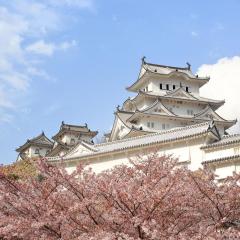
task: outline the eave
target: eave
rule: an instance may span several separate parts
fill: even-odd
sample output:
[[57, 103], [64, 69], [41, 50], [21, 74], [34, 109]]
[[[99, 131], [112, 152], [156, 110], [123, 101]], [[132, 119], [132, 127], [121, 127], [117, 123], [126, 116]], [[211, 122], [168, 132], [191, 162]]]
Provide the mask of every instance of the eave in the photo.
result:
[[240, 160], [240, 156], [239, 154], [237, 155], [233, 155], [220, 158], [208, 160], [202, 162], [203, 165], [217, 165], [222, 164], [228, 162], [237, 162], [235, 161], [239, 162]]
[[89, 131], [89, 132], [72, 130], [64, 129], [60, 129], [60, 130], [57, 134], [52, 137], [53, 140], [57, 141], [63, 134], [68, 133], [75, 133], [87, 136], [91, 136], [93, 139], [98, 133], [98, 131]]
[[[220, 141], [210, 144], [203, 146], [200, 148], [206, 151], [215, 149], [222, 148], [226, 146], [227, 147], [233, 145], [240, 144], [240, 134], [233, 134], [235, 135], [231, 135], [223, 137]], [[237, 138], [234, 138], [235, 137]]]
[[139, 78], [138, 78], [136, 82], [135, 82], [130, 86], [126, 88], [129, 91], [136, 92], [140, 89], [142, 84], [146, 81], [148, 80], [146, 78], [150, 76], [151, 77], [163, 77], [168, 78], [177, 74], [177, 75], [182, 76], [186, 78], [186, 80], [190, 80], [199, 83], [200, 86], [202, 86], [207, 83], [210, 79], [210, 78], [196, 78], [191, 77], [184, 73], [180, 72], [172, 72], [168, 74], [163, 74], [154, 72], [147, 69], [145, 73]]
[[30, 143], [26, 143], [15, 150], [17, 152], [21, 152], [32, 146], [41, 147], [43, 147], [51, 149], [53, 145], [52, 143], [52, 145], [48, 144], [35, 143], [29, 142]]
[[163, 100], [171, 100], [187, 102], [199, 104], [208, 104], [215, 110], [216, 110], [220, 107], [225, 103], [225, 100], [221, 100], [217, 101], [210, 99], [209, 100], [211, 101], [205, 101], [197, 99], [195, 96], [196, 100], [192, 99], [180, 98], [174, 97], [170, 97], [166, 95], [160, 96], [162, 95], [150, 94], [146, 92], [140, 91], [139, 91], [137, 95], [132, 99], [128, 99], [123, 103], [123, 107], [127, 101], [131, 101], [134, 105], [138, 100], [138, 98], [145, 97], [146, 97]]
[[[160, 133], [156, 133], [124, 139], [106, 143], [100, 144], [96, 144], [95, 147], [99, 149], [104, 146], [114, 145], [119, 147], [115, 150], [111, 150], [108, 147], [105, 151], [101, 151], [84, 155], [76, 156], [68, 158], [62, 158], [63, 161], [68, 162], [73, 162], [81, 160], [90, 160], [97, 157], [105, 156], [108, 154], [117, 154], [120, 152], [127, 151], [133, 149], [137, 149], [141, 148], [142, 149], [146, 147], [153, 146], [151, 147], [158, 146], [164, 144], [173, 143], [186, 140], [189, 141], [196, 138], [209, 136], [212, 130], [213, 124], [208, 122], [199, 124], [193, 125], [181, 128], [177, 128], [169, 130], [163, 131]], [[159, 137], [163, 135], [168, 133], [172, 134], [170, 138], [164, 139], [161, 140]], [[55, 163], [59, 161], [59, 158], [49, 158], [48, 161]], [[189, 134], [181, 136], [181, 133], [179, 136], [178, 133], [179, 131], [184, 133], [184, 131], [188, 131], [190, 130]], [[131, 142], [131, 144], [126, 146], [124, 147], [120, 144], [127, 142]], [[154, 138], [155, 139], [149, 142], [149, 137], [150, 139]], [[199, 129], [195, 133], [194, 129]], [[137, 142], [137, 144], [132, 144], [132, 143]]]
[[[48, 139], [44, 133], [43, 131], [41, 134], [36, 137], [32, 138], [33, 139], [28, 139], [24, 144], [16, 149], [17, 152], [20, 152], [25, 150], [31, 146], [37, 146], [41, 147], [52, 148], [53, 144], [53, 142], [49, 139]], [[47, 141], [49, 142], [47, 143], [40, 143], [35, 141], [37, 141], [42, 138], [43, 138]]]
[[[173, 116], [167, 115], [155, 114], [151, 113], [146, 113], [138, 111], [136, 111], [131, 117], [127, 119], [128, 122], [132, 121], [137, 118], [145, 116], [145, 117], [149, 116], [157, 118], [165, 118], [174, 120], [177, 119], [180, 121], [188, 121], [192, 123], [196, 123], [203, 122], [211, 121], [211, 119], [203, 119], [192, 117]], [[213, 121], [217, 124], [221, 124], [225, 126], [226, 126], [225, 130], [233, 126], [236, 122], [236, 120], [228, 121], [221, 121], [215, 120]]]

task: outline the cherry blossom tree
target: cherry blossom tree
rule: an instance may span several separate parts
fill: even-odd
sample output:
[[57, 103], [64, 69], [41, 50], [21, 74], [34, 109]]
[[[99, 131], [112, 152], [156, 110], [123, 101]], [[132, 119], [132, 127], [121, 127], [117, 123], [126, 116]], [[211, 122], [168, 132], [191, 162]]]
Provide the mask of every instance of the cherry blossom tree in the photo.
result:
[[9, 165], [5, 165], [1, 167], [1, 169], [2, 173], [3, 173], [10, 178], [17, 179], [22, 179], [31, 176], [36, 176], [37, 172], [35, 167], [34, 162], [37, 161], [37, 158], [33, 158], [31, 159], [27, 159], [16, 161], [16, 162]]
[[90, 168], [80, 164], [74, 173], [68, 175], [63, 166], [54, 166], [49, 164], [44, 160], [39, 161], [37, 168], [39, 177], [33, 177], [17, 180], [10, 178], [4, 173], [0, 173], [0, 239], [31, 240], [43, 239], [52, 240], [58, 239], [71, 240], [77, 239], [106, 240], [112, 240], [116, 239], [123, 240], [146, 239], [152, 240], [165, 239], [240, 239], [240, 198], [239, 175], [235, 175], [219, 185], [216, 181], [212, 173], [206, 170], [199, 170], [193, 173], [184, 167], [179, 166], [177, 160], [169, 156], [159, 156], [152, 154], [147, 157], [139, 157], [130, 161], [129, 165], [122, 165], [96, 175]]

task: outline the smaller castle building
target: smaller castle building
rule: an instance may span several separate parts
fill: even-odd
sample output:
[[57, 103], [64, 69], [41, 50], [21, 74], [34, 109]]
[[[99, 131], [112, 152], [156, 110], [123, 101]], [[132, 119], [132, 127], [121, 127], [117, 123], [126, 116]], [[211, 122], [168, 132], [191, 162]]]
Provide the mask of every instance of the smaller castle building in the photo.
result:
[[41, 133], [41, 134], [36, 137], [29, 139], [21, 146], [16, 149], [17, 152], [19, 153], [17, 159], [18, 160], [29, 158], [42, 157], [46, 156], [47, 155], [51, 152], [52, 149], [54, 144], [50, 139], [45, 136], [44, 132]]
[[15, 150], [19, 153], [17, 160], [28, 158], [43, 157], [54, 157], [58, 156], [60, 157], [64, 155], [72, 148], [80, 142], [84, 141], [90, 144], [94, 144], [93, 139], [98, 133], [97, 131], [91, 131], [86, 124], [82, 126], [80, 125], [74, 125], [66, 124], [62, 122], [58, 133], [53, 136], [51, 140], [45, 136], [44, 132], [38, 136], [29, 140], [24, 144]]

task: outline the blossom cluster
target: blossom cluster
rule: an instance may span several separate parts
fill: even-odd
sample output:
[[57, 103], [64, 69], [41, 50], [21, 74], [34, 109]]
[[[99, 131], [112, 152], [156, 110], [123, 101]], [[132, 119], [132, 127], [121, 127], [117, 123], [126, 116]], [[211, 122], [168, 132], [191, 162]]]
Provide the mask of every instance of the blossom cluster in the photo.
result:
[[55, 240], [59, 239], [68, 240], [127, 240], [144, 239], [153, 240], [168, 239], [172, 240], [199, 239], [240, 239], [240, 191], [239, 182], [240, 176], [237, 174], [220, 184], [216, 182], [215, 177], [212, 173], [206, 170], [200, 170], [193, 172], [183, 167], [178, 167], [176, 158], [172, 160], [171, 156], [159, 156], [153, 153], [146, 158], [139, 157], [130, 161], [130, 165], [120, 165], [96, 175], [89, 167], [80, 164], [72, 174], [67, 173], [63, 166], [52, 166], [43, 159], [38, 162], [37, 171], [40, 177], [32, 176], [18, 180], [10, 178], [0, 171], [0, 239], [35, 240]]

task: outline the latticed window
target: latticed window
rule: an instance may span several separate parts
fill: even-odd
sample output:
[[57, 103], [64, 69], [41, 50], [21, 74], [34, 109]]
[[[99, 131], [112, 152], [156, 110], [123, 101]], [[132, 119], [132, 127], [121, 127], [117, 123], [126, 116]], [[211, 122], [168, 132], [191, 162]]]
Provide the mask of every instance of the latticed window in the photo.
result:
[[240, 147], [236, 147], [235, 149], [234, 147], [234, 154], [240, 154]]

